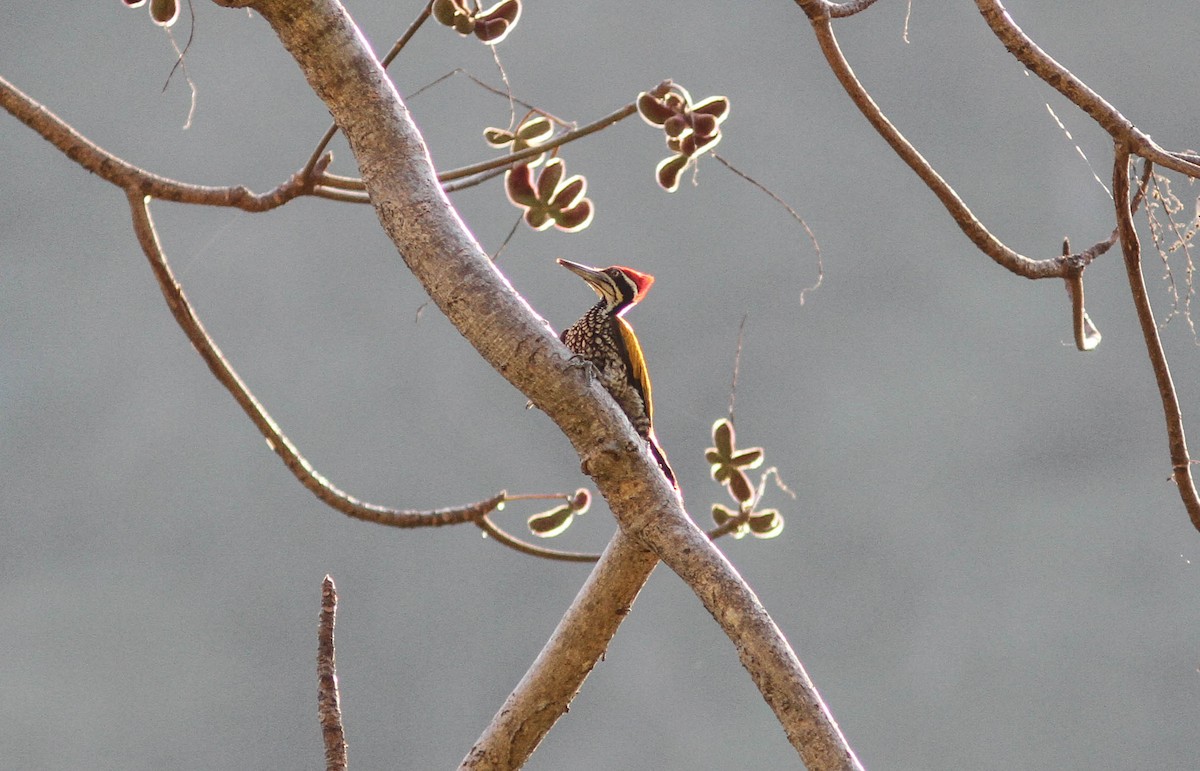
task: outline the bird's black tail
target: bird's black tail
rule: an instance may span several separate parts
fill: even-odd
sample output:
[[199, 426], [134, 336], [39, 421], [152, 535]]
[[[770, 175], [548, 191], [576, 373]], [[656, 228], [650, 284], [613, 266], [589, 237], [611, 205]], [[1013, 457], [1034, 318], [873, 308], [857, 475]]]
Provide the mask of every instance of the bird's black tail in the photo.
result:
[[652, 454], [660, 466], [671, 485], [678, 490], [678, 485], [676, 477], [664, 451], [659, 444], [652, 430], [647, 438], [647, 440]]

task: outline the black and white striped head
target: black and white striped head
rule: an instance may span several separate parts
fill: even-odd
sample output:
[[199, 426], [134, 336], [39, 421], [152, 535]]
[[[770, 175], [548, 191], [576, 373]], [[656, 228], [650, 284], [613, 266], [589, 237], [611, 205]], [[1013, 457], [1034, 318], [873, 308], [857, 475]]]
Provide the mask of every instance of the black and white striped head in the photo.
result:
[[620, 316], [644, 297], [655, 280], [653, 276], [624, 266], [616, 266], [600, 269], [576, 263], [560, 258], [556, 262], [585, 280], [600, 297], [605, 304], [607, 314]]

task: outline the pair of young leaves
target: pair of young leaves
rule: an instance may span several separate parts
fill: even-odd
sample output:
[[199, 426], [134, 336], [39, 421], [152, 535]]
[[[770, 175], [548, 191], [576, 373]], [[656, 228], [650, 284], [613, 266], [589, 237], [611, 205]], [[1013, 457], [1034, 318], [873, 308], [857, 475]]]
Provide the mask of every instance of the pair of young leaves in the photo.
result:
[[[711, 509], [715, 524], [720, 527], [731, 526], [730, 534], [737, 540], [749, 534], [762, 539], [773, 538], [783, 530], [784, 520], [776, 509], [755, 510], [758, 495], [745, 471], [760, 468], [764, 460], [763, 447], [737, 449], [733, 423], [726, 419], [720, 419], [714, 423], [712, 430], [714, 446], [706, 449], [705, 458], [710, 464], [710, 475], [725, 487], [737, 504], [736, 510], [715, 503]], [[590, 496], [587, 490], [581, 489], [566, 503], [551, 510], [531, 516], [527, 522], [531, 532], [541, 537], [553, 537], [566, 530], [576, 515], [584, 513], [590, 504]]]

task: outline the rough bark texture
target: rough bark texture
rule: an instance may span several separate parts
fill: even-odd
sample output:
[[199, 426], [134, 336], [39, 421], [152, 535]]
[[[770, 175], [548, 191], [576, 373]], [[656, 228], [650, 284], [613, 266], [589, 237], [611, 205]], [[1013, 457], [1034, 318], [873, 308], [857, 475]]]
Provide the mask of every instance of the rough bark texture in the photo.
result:
[[[736, 571], [683, 511], [682, 502], [618, 407], [586, 368], [574, 361], [549, 328], [496, 269], [468, 231], [438, 184], [426, 145], [390, 80], [340, 3], [333, 0], [258, 0], [251, 3], [226, 1], [222, 4], [254, 7], [270, 23], [346, 136], [381, 222], [406, 263], [441, 310], [484, 359], [550, 417], [568, 437], [628, 537], [644, 544], [687, 582], [737, 646], [738, 653], [806, 764], [813, 769], [856, 768], [859, 764], [785, 639]], [[550, 709], [546, 731], [559, 714]]]
[[606, 650], [619, 625], [631, 610], [634, 600], [658, 562], [657, 557], [623, 534], [619, 532], [605, 550], [604, 554], [533, 664], [499, 710], [460, 766], [461, 771], [495, 771], [520, 767], [536, 748], [549, 728], [564, 712], [586, 677]]

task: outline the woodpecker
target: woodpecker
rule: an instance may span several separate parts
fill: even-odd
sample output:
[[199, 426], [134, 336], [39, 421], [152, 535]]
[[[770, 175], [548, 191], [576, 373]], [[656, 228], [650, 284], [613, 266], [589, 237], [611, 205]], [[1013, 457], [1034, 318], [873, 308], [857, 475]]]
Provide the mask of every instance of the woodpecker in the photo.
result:
[[654, 281], [654, 277], [627, 267], [615, 266], [599, 269], [558, 258], [558, 263], [585, 280], [600, 297], [600, 301], [561, 334], [560, 339], [576, 355], [591, 363], [597, 370], [602, 384], [626, 414], [637, 433], [648, 442], [651, 451], [672, 486], [678, 487], [675, 475], [655, 435], [652, 422], [653, 412], [651, 383], [641, 346], [631, 326], [622, 316], [643, 298]]

